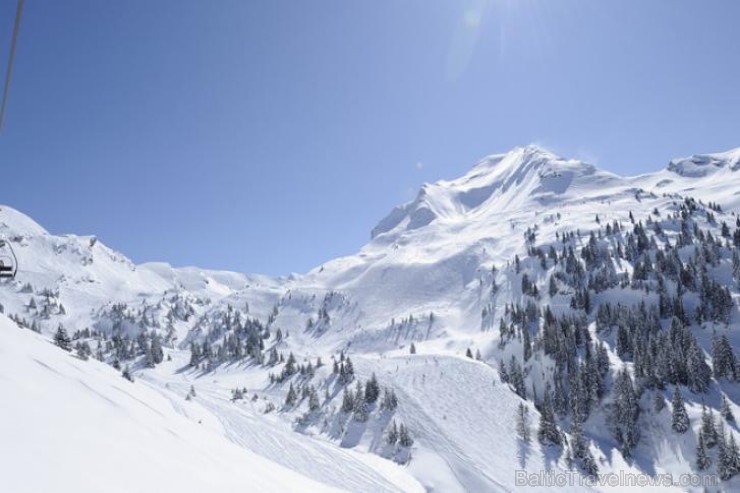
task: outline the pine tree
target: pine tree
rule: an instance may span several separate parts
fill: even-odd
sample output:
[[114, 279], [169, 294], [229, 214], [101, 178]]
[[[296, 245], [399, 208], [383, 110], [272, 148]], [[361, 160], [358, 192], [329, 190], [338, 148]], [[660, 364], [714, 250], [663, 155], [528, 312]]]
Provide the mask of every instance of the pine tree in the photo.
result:
[[713, 371], [715, 378], [727, 377], [728, 378], [733, 379], [737, 371], [735, 356], [731, 345], [725, 334], [719, 337], [714, 337], [712, 342], [713, 364]]
[[155, 365], [154, 360], [149, 342], [144, 339], [140, 346], [143, 347], [145, 356], [144, 358], [145, 366], [148, 368], [154, 368]]
[[692, 337], [692, 342], [689, 348], [687, 365], [688, 381], [689, 388], [694, 392], [701, 393], [706, 392], [711, 378], [711, 370], [705, 360], [703, 352]]
[[531, 358], [532, 354], [532, 344], [530, 330], [526, 327], [522, 328], [523, 338], [523, 359], [525, 363]]
[[368, 381], [365, 387], [365, 401], [369, 404], [375, 403], [378, 399], [380, 392], [380, 388], [374, 372], [371, 377]]
[[296, 392], [292, 383], [291, 383], [285, 400], [285, 404], [287, 407], [291, 407], [295, 405], [297, 401], [297, 396]]
[[362, 383], [359, 379], [356, 385], [355, 397], [353, 405], [353, 420], [360, 422], [365, 422], [368, 420], [369, 412], [366, 400], [365, 399], [365, 394]]
[[722, 417], [729, 423], [733, 423], [735, 420], [734, 415], [731, 409], [728, 401], [725, 395], [722, 396], [721, 413]]
[[626, 369], [622, 369], [619, 373], [614, 385], [615, 398], [613, 412], [613, 419], [616, 429], [617, 439], [623, 444], [622, 452], [625, 457], [630, 457], [632, 449], [636, 446], [638, 439], [637, 421], [639, 416], [639, 405], [637, 397], [630, 374]]
[[561, 445], [561, 435], [557, 427], [554, 414], [551, 403], [550, 392], [546, 390], [540, 417], [540, 421], [538, 431], [538, 440], [544, 445]]
[[354, 407], [354, 396], [352, 391], [346, 387], [344, 389], [342, 404], [341, 409], [342, 412], [347, 414], [353, 411]]
[[508, 374], [509, 383], [514, 387], [514, 391], [522, 398], [526, 398], [526, 393], [523, 370], [520, 365], [515, 356], [512, 356], [510, 363], [510, 366]]
[[677, 385], [674, 389], [672, 400], [672, 429], [678, 433], [685, 433], [689, 428], [689, 419], [681, 393], [680, 389]]
[[408, 447], [412, 446], [414, 442], [408, 429], [405, 425], [401, 424], [399, 428], [399, 433], [398, 442], [400, 446], [404, 447]]
[[384, 388], [384, 393], [383, 398], [381, 402], [381, 408], [386, 410], [393, 411], [397, 408], [398, 404], [397, 398], [395, 393], [393, 389]]
[[54, 341], [57, 346], [66, 351], [72, 351], [71, 340], [65, 329], [60, 323], [54, 337]]
[[732, 477], [728, 450], [728, 443], [726, 437], [725, 426], [723, 422], [718, 429], [718, 438], [717, 467], [717, 473], [721, 480], [725, 480]]
[[122, 377], [134, 383], [134, 379], [131, 373], [128, 365], [127, 365], [123, 368], [122, 373]]
[[583, 459], [588, 451], [588, 445], [584, 437], [583, 432], [581, 419], [579, 413], [577, 413], [573, 416], [572, 429], [571, 427], [572, 440], [571, 445], [573, 453], [573, 457]]
[[574, 462], [573, 453], [572, 455], [571, 447], [569, 446], [567, 447], [566, 448], [566, 452], [564, 460], [566, 465], [569, 470], [572, 469]]
[[736, 475], [740, 472], [740, 451], [735, 440], [733, 432], [729, 430], [729, 440], [726, 436], [724, 425], [721, 425], [719, 431], [719, 438], [718, 442], [719, 448], [717, 460], [717, 472], [721, 480], [728, 480]]
[[391, 445], [395, 445], [397, 443], [399, 435], [397, 426], [395, 420], [393, 420], [392, 425], [388, 432], [386, 437], [387, 443]]
[[703, 403], [702, 406], [702, 424], [700, 433], [707, 448], [713, 448], [717, 442], [717, 432], [714, 417], [712, 410], [707, 408]]
[[190, 346], [191, 355], [189, 363], [191, 367], [197, 366], [201, 358], [201, 353], [199, 345], [193, 341]]
[[84, 361], [86, 361], [92, 353], [92, 351], [87, 341], [80, 343], [78, 343], [77, 348], [77, 356]]
[[[552, 399], [553, 409], [558, 416], [563, 417], [566, 415], [568, 409], [565, 393], [560, 375], [556, 372], [554, 376], [554, 387]], [[535, 401], [536, 404], [536, 398]]]
[[585, 474], [591, 477], [597, 477], [599, 471], [598, 466], [589, 448], [586, 448], [585, 454], [581, 461], [582, 469]]
[[739, 450], [735, 438], [734, 433], [730, 430], [730, 437], [727, 449], [727, 463], [728, 467], [726, 469], [730, 476], [733, 477], [739, 473], [740, 473], [740, 448]]
[[309, 399], [308, 404], [310, 412], [311, 411], [316, 411], [320, 408], [320, 404], [317, 392], [315, 388], [311, 387], [309, 395]]
[[707, 453], [703, 432], [699, 434], [696, 452], [696, 466], [699, 471], [706, 470], [711, 464], [711, 460]]
[[151, 344], [151, 350], [152, 360], [155, 365], [161, 363], [164, 359], [164, 353], [161, 342], [161, 337], [157, 334], [153, 334]]
[[291, 351], [289, 355], [283, 370], [283, 375], [290, 376], [296, 373], [296, 359]]
[[529, 412], [528, 407], [522, 402], [519, 403], [517, 414], [517, 421], [516, 423], [517, 433], [519, 437], [523, 442], [528, 443], [530, 442], [530, 435]]
[[350, 383], [354, 378], [354, 370], [353, 365], [349, 357], [346, 357], [343, 365], [340, 365], [340, 382], [344, 384]]

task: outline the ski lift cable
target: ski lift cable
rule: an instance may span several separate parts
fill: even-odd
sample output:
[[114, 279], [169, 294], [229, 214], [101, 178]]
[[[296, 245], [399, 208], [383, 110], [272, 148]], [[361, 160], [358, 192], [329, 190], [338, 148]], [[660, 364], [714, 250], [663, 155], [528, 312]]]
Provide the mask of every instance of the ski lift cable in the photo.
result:
[[10, 51], [4, 86], [2, 104], [0, 107], [0, 131], [2, 131], [7, 103], [15, 54], [20, 23], [24, 4], [24, 0], [18, 0], [18, 3], [10, 47]]

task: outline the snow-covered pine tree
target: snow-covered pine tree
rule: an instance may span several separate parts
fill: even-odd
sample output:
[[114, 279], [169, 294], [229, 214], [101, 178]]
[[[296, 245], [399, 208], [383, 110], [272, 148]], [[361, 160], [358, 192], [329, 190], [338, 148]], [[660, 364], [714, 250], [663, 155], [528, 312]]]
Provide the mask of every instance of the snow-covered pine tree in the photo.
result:
[[581, 465], [583, 472], [587, 475], [591, 477], [597, 477], [599, 470], [598, 466], [589, 448], [587, 446], [584, 456], [581, 460]]
[[294, 406], [297, 401], [297, 394], [292, 383], [290, 383], [289, 389], [287, 395], [286, 394], [285, 404], [288, 408]]
[[639, 402], [633, 384], [632, 379], [627, 369], [622, 369], [617, 376], [614, 386], [614, 390], [615, 396], [614, 401], [612, 418], [615, 426], [617, 439], [622, 443], [622, 452], [625, 457], [629, 457], [633, 448], [637, 444], [639, 437], [637, 426], [637, 421], [639, 417]]
[[358, 379], [356, 386], [354, 403], [353, 404], [353, 419], [358, 422], [366, 422], [369, 416], [369, 412], [367, 403], [365, 399], [365, 392], [361, 381]]
[[373, 373], [367, 383], [365, 387], [365, 401], [369, 404], [375, 403], [378, 398], [380, 393], [380, 389], [375, 373]]
[[353, 412], [354, 407], [354, 400], [355, 398], [352, 391], [346, 387], [344, 389], [341, 411], [346, 414]]
[[[560, 374], [556, 370], [554, 377], [554, 387], [552, 399], [553, 409], [558, 416], [565, 417], [568, 410], [568, 405]], [[536, 399], [535, 400], [535, 404], [537, 404]]]
[[733, 477], [739, 473], [740, 473], [740, 449], [739, 449], [735, 439], [734, 433], [730, 429], [729, 433], [730, 437], [728, 442], [728, 446], [726, 450], [726, 454], [727, 466], [726, 471], [730, 477]]
[[574, 462], [573, 453], [572, 455], [571, 447], [567, 445], [566, 449], [564, 461], [565, 461], [566, 466], [569, 470], [572, 469]]
[[687, 357], [688, 361], [687, 363], [688, 385], [693, 392], [701, 393], [706, 392], [711, 378], [711, 370], [705, 359], [704, 354], [695, 339], [692, 338]]
[[582, 422], [579, 412], [573, 416], [572, 421], [571, 433], [572, 437], [571, 445], [573, 456], [574, 458], [583, 459], [588, 451], [588, 445], [584, 437], [583, 432]]
[[60, 323], [54, 337], [54, 341], [57, 346], [66, 351], [72, 351], [71, 340], [66, 330]]
[[387, 433], [386, 438], [387, 443], [391, 445], [395, 445], [397, 443], [399, 434], [398, 431], [397, 425], [395, 420], [393, 420], [391, 428], [389, 429]]
[[399, 432], [398, 441], [399, 445], [403, 447], [410, 447], [413, 445], [414, 441], [407, 427], [402, 423], [399, 428]]
[[734, 352], [727, 336], [723, 334], [719, 337], [715, 336], [712, 341], [713, 365], [713, 369], [714, 377], [718, 379], [722, 377], [733, 379], [737, 371]]
[[519, 437], [523, 442], [528, 443], [530, 442], [530, 434], [529, 411], [527, 406], [522, 402], [520, 402], [518, 407], [517, 414], [516, 427], [517, 433]]
[[339, 379], [341, 384], [347, 384], [353, 381], [354, 377], [354, 370], [353, 365], [349, 357], [346, 357], [342, 365], [340, 365], [340, 375]]
[[151, 350], [152, 360], [155, 365], [161, 363], [164, 359], [164, 352], [162, 347], [161, 338], [157, 333], [153, 333], [151, 339]]
[[123, 368], [122, 373], [122, 377], [134, 383], [134, 379], [131, 373], [128, 365], [127, 365]]
[[554, 413], [552, 408], [550, 392], [546, 390], [541, 411], [540, 412], [540, 419], [538, 431], [538, 440], [544, 445], [561, 445], [561, 435], [556, 423]]
[[719, 426], [718, 435], [718, 445], [717, 468], [717, 473], [720, 478], [725, 481], [730, 479], [740, 472], [740, 452], [731, 429], [729, 432], [729, 440], [727, 437], [724, 424]]
[[283, 369], [283, 374], [286, 378], [296, 373], [297, 369], [296, 368], [296, 361], [295, 357], [292, 352], [290, 352], [287, 360]]
[[551, 298], [557, 295], [558, 293], [558, 289], [556, 281], [554, 276], [550, 276], [549, 283], [548, 293]]
[[76, 351], [79, 358], [83, 360], [87, 360], [92, 353], [92, 351], [87, 341], [82, 342], [77, 344]]
[[699, 471], [703, 471], [707, 469], [711, 464], [711, 460], [708, 456], [703, 433], [700, 433], [698, 439], [696, 451], [696, 466]]
[[396, 409], [398, 405], [398, 401], [395, 393], [393, 390], [386, 387], [384, 390], [383, 397], [381, 403], [381, 409], [392, 411]]
[[685, 433], [689, 428], [690, 423], [679, 386], [675, 386], [672, 398], [672, 429], [678, 433]]
[[727, 450], [728, 443], [727, 442], [725, 427], [724, 423], [720, 423], [717, 429], [717, 449], [718, 447], [716, 464], [717, 474], [722, 480], [729, 478], [726, 471], [727, 465], [728, 465]]
[[713, 448], [717, 442], [717, 431], [713, 413], [711, 409], [702, 404], [702, 424], [700, 432], [706, 448]]
[[509, 368], [508, 375], [509, 383], [513, 386], [516, 393], [522, 398], [526, 398], [526, 393], [523, 370], [516, 357], [512, 355]]
[[735, 421], [734, 415], [731, 409], [729, 402], [723, 393], [722, 399], [721, 410], [721, 415], [727, 422], [732, 423]]
[[310, 390], [309, 395], [308, 405], [310, 411], [316, 411], [320, 408], [320, 404], [318, 395], [316, 389], [312, 386]]
[[531, 335], [528, 327], [522, 327], [523, 341], [522, 340], [523, 348], [523, 359], [525, 363], [531, 358], [533, 349], [532, 346]]

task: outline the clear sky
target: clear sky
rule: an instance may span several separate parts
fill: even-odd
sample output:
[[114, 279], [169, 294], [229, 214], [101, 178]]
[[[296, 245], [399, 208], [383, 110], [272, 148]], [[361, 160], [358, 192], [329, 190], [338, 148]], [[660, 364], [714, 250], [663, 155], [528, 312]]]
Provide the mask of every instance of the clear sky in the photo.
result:
[[[1, 202], [24, 211], [54, 233], [95, 234], [136, 261], [165, 260], [171, 263], [275, 274], [305, 271], [335, 256], [353, 253], [368, 240], [371, 228], [394, 206], [411, 199], [422, 182], [462, 175], [482, 156], [534, 142], [567, 156], [583, 158], [623, 175], [657, 170], [673, 157], [740, 147], [740, 3], [736, 0], [693, 1], [501, 0], [232, 0], [26, 0], [5, 128], [0, 137]], [[16, 0], [0, 0], [0, 58], [4, 72]]]

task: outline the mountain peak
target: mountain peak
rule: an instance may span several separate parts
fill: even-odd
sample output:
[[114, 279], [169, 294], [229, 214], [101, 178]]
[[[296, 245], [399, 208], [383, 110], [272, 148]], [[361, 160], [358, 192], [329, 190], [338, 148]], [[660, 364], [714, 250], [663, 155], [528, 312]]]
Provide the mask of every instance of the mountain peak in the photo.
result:
[[13, 208], [5, 205], [0, 205], [0, 238], [10, 239], [16, 237], [38, 236], [48, 234], [48, 232], [40, 225], [28, 216]]
[[460, 178], [447, 183], [453, 186], [464, 186], [476, 182], [482, 182], [509, 181], [520, 182], [524, 180], [530, 175], [541, 177], [561, 171], [569, 171], [581, 174], [591, 174], [596, 169], [591, 165], [581, 161], [564, 159], [550, 151], [535, 145], [529, 145], [524, 147], [517, 147], [506, 153], [488, 156], [476, 164], [467, 174]]
[[472, 213], [489, 208], [515, 210], [525, 207], [533, 200], [542, 205], [549, 205], [559, 197], [565, 197], [574, 181], [591, 181], [597, 185], [605, 179], [618, 179], [613, 175], [597, 170], [594, 166], [581, 161], [564, 159], [551, 152], [536, 145], [515, 148], [506, 153], [491, 155], [481, 160], [467, 173], [458, 179], [442, 180], [432, 184], [424, 184], [414, 200], [395, 209], [372, 230], [372, 238], [391, 231], [410, 231], [426, 226], [439, 219], [459, 220]]
[[740, 169], [740, 147], [726, 152], [707, 154], [699, 154], [671, 160], [668, 166], [668, 171], [672, 172], [685, 177], [703, 177], [708, 176], [722, 170], [726, 170], [735, 171]]

